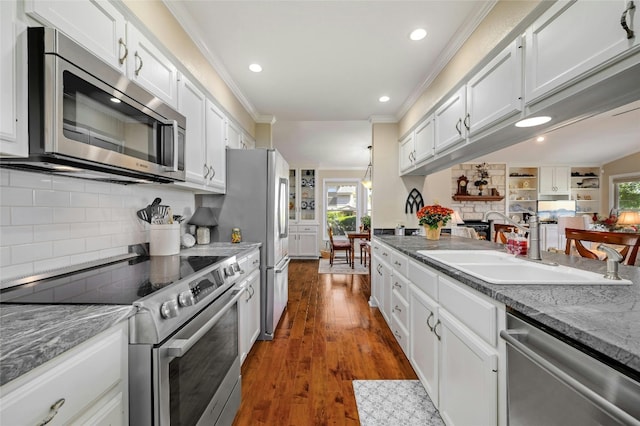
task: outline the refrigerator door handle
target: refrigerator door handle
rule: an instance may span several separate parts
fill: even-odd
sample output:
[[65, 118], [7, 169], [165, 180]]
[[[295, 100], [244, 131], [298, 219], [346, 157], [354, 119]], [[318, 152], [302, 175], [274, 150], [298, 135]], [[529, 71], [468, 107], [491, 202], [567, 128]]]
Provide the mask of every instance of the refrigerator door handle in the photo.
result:
[[276, 273], [280, 273], [284, 272], [287, 268], [290, 262], [290, 258], [287, 256], [279, 264], [275, 266], [274, 271]]
[[288, 207], [288, 199], [289, 185], [288, 178], [280, 178], [278, 197], [278, 232], [280, 238], [286, 238], [288, 235], [288, 224], [289, 220]]

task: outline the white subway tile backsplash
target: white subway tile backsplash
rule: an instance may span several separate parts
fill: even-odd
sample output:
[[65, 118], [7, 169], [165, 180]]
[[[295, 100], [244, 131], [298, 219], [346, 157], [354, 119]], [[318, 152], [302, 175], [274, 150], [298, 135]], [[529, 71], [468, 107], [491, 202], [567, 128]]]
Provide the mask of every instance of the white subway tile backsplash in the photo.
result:
[[49, 241], [60, 240], [70, 238], [70, 226], [73, 225], [65, 224], [53, 224], [49, 225], [35, 225], [33, 228], [34, 241]]
[[32, 206], [34, 203], [34, 193], [33, 189], [23, 188], [3, 187], [0, 191], [0, 203], [4, 206], [5, 205], [18, 206]]
[[53, 208], [53, 223], [67, 223], [84, 222], [86, 218], [84, 208], [71, 208], [73, 207], [65, 208], [63, 207]]
[[11, 219], [10, 223], [13, 225], [28, 225], [47, 224], [53, 222], [53, 209], [49, 207], [11, 207]]
[[63, 256], [72, 255], [85, 252], [85, 238], [80, 238], [78, 239], [72, 239], [57, 241], [53, 241], [53, 250], [56, 256]]
[[95, 207], [99, 206], [99, 194], [84, 193], [78, 192], [70, 192], [70, 207]]
[[44, 190], [34, 190], [34, 204], [37, 206], [67, 207], [70, 205], [70, 196], [69, 192], [64, 191]]
[[148, 225], [137, 218], [136, 211], [147, 206], [157, 197], [162, 198], [162, 204], [171, 206], [173, 214], [180, 214], [189, 217], [195, 209], [195, 199], [192, 193], [175, 189], [170, 186], [120, 185], [12, 170], [2, 169], [0, 175], [0, 258], [2, 280], [128, 253], [128, 245], [149, 242]]
[[9, 185], [13, 187], [23, 187], [35, 189], [52, 189], [52, 176], [45, 174], [23, 172], [15, 170], [10, 170]]
[[11, 259], [12, 263], [17, 264], [31, 262], [38, 260], [50, 258], [53, 256], [52, 246], [52, 242], [38, 242], [40, 243], [35, 243], [19, 245], [15, 245], [11, 247]]
[[0, 229], [0, 246], [11, 246], [15, 245], [28, 244], [34, 242], [34, 235], [32, 226], [2, 226]]

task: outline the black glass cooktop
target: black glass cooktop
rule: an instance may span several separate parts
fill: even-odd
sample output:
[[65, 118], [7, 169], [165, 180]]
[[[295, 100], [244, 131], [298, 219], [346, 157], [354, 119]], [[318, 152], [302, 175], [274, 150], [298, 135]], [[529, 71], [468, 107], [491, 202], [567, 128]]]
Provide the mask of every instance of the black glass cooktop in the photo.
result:
[[126, 305], [164, 288], [226, 258], [222, 256], [143, 256], [85, 270], [0, 290], [0, 302], [16, 304], [105, 304]]

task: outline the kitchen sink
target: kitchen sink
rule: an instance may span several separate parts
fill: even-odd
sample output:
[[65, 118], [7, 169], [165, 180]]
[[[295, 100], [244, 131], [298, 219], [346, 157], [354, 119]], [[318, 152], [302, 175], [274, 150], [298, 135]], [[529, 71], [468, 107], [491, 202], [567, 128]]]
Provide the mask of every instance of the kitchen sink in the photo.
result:
[[560, 265], [558, 266], [534, 262], [499, 251], [483, 250], [474, 251], [466, 250], [439, 250], [429, 251], [419, 250], [419, 254], [453, 267], [463, 272], [493, 284], [541, 284], [564, 285], [629, 285], [633, 283], [628, 280], [613, 280], [607, 279], [601, 274]]

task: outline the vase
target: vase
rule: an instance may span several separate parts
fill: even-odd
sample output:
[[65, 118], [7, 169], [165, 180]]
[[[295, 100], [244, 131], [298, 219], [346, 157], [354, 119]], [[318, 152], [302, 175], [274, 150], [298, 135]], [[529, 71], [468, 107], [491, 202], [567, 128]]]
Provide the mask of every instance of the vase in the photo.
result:
[[440, 238], [441, 230], [443, 225], [442, 222], [439, 222], [437, 227], [435, 228], [431, 228], [430, 226], [426, 225], [425, 226], [424, 225], [426, 238], [430, 240], [439, 240]]

